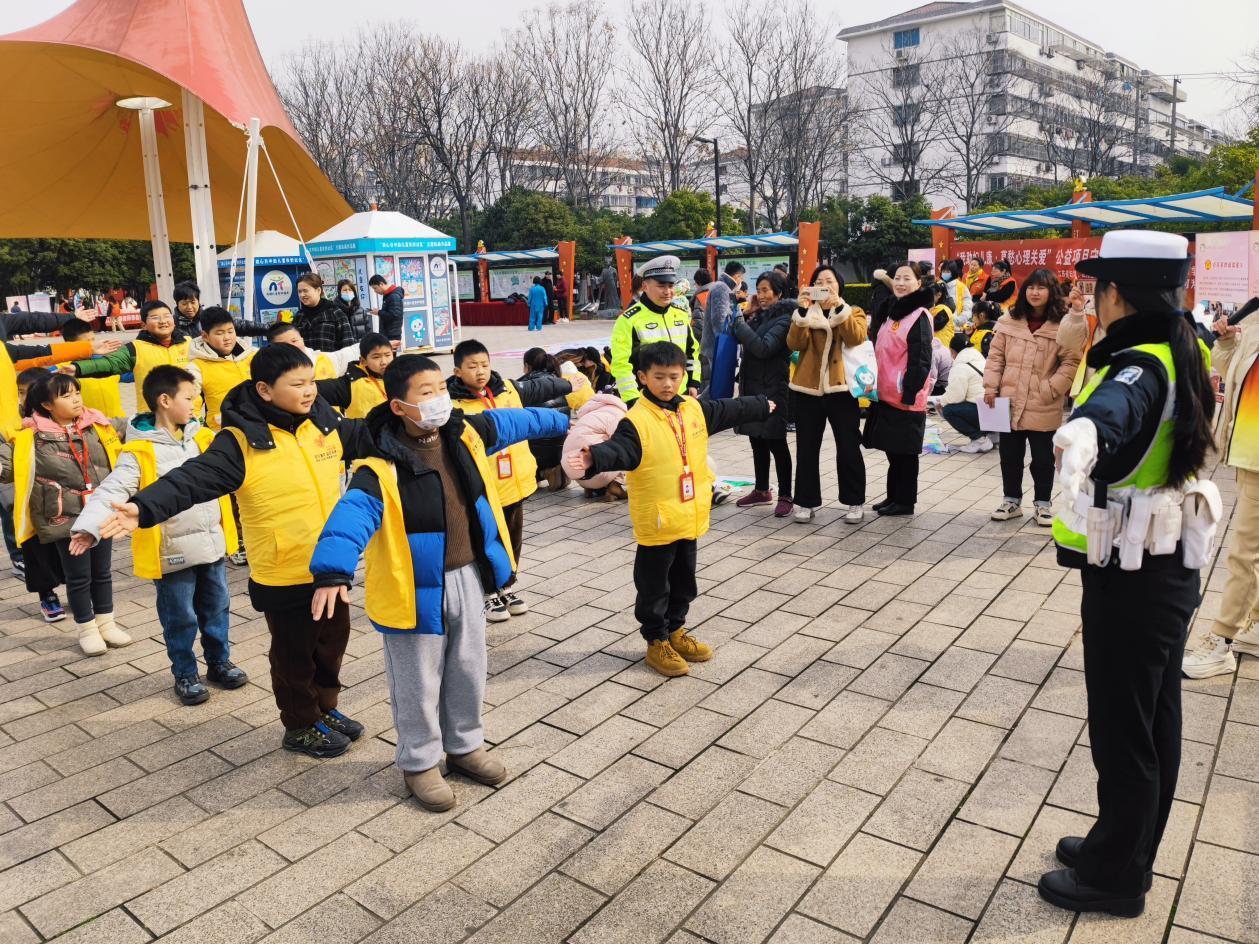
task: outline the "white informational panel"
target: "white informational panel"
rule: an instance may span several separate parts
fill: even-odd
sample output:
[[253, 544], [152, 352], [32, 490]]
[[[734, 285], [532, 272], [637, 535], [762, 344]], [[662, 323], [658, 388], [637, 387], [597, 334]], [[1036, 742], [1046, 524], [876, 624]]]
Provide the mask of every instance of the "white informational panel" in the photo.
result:
[[462, 300], [470, 300], [475, 298], [475, 281], [474, 279], [475, 269], [458, 270], [458, 298]]
[[501, 300], [514, 293], [527, 297], [535, 277], [541, 277], [551, 274], [551, 267], [547, 265], [533, 268], [489, 268], [490, 299]]

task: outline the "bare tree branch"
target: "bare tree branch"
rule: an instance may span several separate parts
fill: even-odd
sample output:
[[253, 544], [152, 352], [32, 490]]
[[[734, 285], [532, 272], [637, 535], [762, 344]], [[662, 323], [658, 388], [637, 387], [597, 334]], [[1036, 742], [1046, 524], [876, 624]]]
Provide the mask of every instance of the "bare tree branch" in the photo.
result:
[[748, 191], [748, 216], [752, 230], [756, 229], [758, 196], [764, 184], [767, 155], [757, 106], [777, 97], [776, 51], [763, 42], [764, 37], [773, 33], [777, 18], [772, 15], [766, 2], [750, 11], [742, 5], [727, 7], [726, 16], [730, 35], [720, 52], [715, 102], [722, 123], [729, 132], [740, 155], [739, 164], [743, 183]]
[[[988, 188], [982, 184], [987, 170], [997, 157], [1004, 152], [1005, 136], [1015, 123], [1014, 109], [1008, 107], [994, 108], [993, 103], [1007, 83], [1005, 77], [999, 70], [1000, 62], [996, 53], [986, 40], [984, 30], [979, 29], [953, 40], [951, 52], [952, 63], [943, 75], [943, 86], [937, 90], [940, 114], [940, 138], [951, 156], [951, 169], [939, 177], [940, 187], [959, 200], [962, 213], [974, 210], [978, 199]], [[902, 73], [900, 77], [903, 82], [908, 77]]]

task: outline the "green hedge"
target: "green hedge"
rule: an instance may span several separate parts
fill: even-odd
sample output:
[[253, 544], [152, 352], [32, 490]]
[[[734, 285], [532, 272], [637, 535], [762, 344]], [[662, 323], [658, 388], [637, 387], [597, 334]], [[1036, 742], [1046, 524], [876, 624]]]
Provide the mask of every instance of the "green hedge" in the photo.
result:
[[845, 285], [843, 293], [843, 300], [849, 304], [869, 312], [870, 306], [871, 285], [867, 283], [850, 283]]

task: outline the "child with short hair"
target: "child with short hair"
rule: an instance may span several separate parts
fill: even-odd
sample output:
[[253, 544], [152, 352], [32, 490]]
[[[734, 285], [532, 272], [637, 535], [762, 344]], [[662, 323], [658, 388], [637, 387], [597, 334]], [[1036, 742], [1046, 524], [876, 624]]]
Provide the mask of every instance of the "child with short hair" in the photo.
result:
[[90, 494], [107, 477], [123, 445], [114, 426], [102, 413], [84, 407], [78, 380], [64, 373], [52, 373], [42, 376], [29, 387], [26, 400], [28, 413], [23, 428], [3, 450], [3, 480], [15, 482], [14, 533], [21, 544], [36, 536], [41, 544], [55, 546], [65, 580], [82, 652], [90, 656], [103, 655], [109, 646], [123, 647], [131, 644], [132, 638], [115, 624], [112, 585], [110, 541], [102, 541], [86, 555], [71, 555], [69, 548], [71, 525]]
[[343, 419], [318, 397], [311, 360], [303, 349], [282, 342], [259, 350], [250, 364], [251, 382], [231, 390], [222, 406], [223, 428], [204, 453], [185, 462], [134, 495], [130, 502], [115, 504], [116, 514], [100, 525], [102, 539], [129, 533], [140, 527], [153, 527], [199, 504], [236, 492], [244, 531], [250, 542], [250, 597], [254, 608], [262, 612], [271, 635], [270, 660], [273, 691], [285, 729], [282, 747], [318, 758], [342, 755], [364, 727], [338, 711], [339, 671], [350, 633], [348, 605], [338, 604], [331, 619], [312, 620], [311, 603], [314, 588], [308, 564], [321, 528], [339, 498], [343, 462], [371, 455], [371, 438], [363, 422]]
[[[564, 397], [572, 410], [578, 409], [594, 395], [587, 382], [575, 390], [568, 380], [545, 374], [515, 381], [507, 380], [492, 370], [489, 351], [483, 343], [473, 338], [459, 342], [453, 351], [454, 373], [447, 381], [447, 387], [455, 406], [471, 416], [492, 409], [541, 406], [551, 400]], [[527, 443], [521, 442], [499, 451], [493, 458], [496, 487], [511, 537], [513, 553], [518, 561], [523, 547], [524, 500], [537, 491], [537, 463]], [[515, 576], [496, 593], [490, 593], [485, 602], [485, 614], [488, 621], [499, 622], [528, 612], [528, 604], [509, 588], [515, 584]]]
[[384, 372], [395, 356], [391, 342], [381, 333], [368, 333], [358, 342], [359, 356], [357, 363], [350, 364], [341, 376], [332, 380], [321, 380], [319, 384], [320, 394], [332, 405], [342, 409], [348, 418], [361, 419], [366, 417], [371, 410], [387, 400], [383, 380]]
[[633, 575], [637, 594], [635, 614], [647, 645], [646, 664], [667, 678], [689, 673], [688, 663], [711, 660], [713, 649], [686, 633], [686, 621], [690, 604], [698, 594], [695, 577], [698, 539], [708, 532], [713, 478], [707, 459], [709, 435], [741, 424], [766, 420], [775, 406], [762, 395], [706, 401], [680, 395], [687, 382], [686, 355], [676, 344], [665, 341], [646, 344], [638, 349], [636, 377], [642, 391], [608, 442], [586, 447], [564, 458], [570, 475], [577, 480], [614, 470], [626, 470], [629, 512], [638, 546]]
[[200, 310], [198, 314], [199, 335], [190, 345], [187, 369], [194, 378], [205, 404], [206, 425], [213, 430], [221, 429], [221, 411], [223, 400], [232, 389], [249, 379], [249, 364], [258, 349], [239, 343], [236, 323], [231, 313], [221, 306], [211, 306]]
[[[199, 676], [193, 645], [200, 630], [207, 680], [229, 690], [246, 685], [247, 675], [230, 661], [229, 624], [230, 598], [225, 571], [225, 555], [235, 550], [237, 534], [228, 497], [200, 503], [157, 527], [136, 531], [131, 538], [135, 576], [155, 581], [156, 607], [175, 681], [175, 693], [184, 705], [197, 705], [209, 699], [209, 692]], [[135, 493], [209, 448], [214, 432], [201, 426], [193, 415], [196, 385], [191, 373], [172, 365], [159, 365], [146, 376], [143, 394], [154, 412], [135, 415], [128, 424], [126, 440], [112, 472], [93, 491], [71, 530], [70, 555], [85, 555], [100, 539], [100, 527], [113, 512], [113, 504], [127, 502]]]
[[506, 778], [506, 767], [485, 750], [481, 714], [487, 663], [483, 596], [508, 583], [517, 565], [496, 487], [493, 452], [534, 437], [563, 434], [568, 418], [553, 409], [496, 409], [468, 417], [454, 409], [438, 364], [423, 355], [402, 355], [383, 372], [388, 404], [377, 406], [367, 420], [377, 447], [372, 457], [360, 463], [319, 538], [309, 567], [315, 579], [314, 611], [317, 619], [346, 597], [360, 556], [366, 554], [366, 613], [382, 639], [397, 739], [396, 759], [408, 787], [425, 809], [439, 811], [451, 808], [456, 801], [438, 766], [444, 749], [448, 768], [493, 786]]
[[301, 333], [294, 324], [287, 322], [277, 322], [267, 329], [266, 338], [272, 344], [285, 344], [296, 348], [305, 353], [314, 368], [316, 381], [331, 380], [341, 376], [352, 362], [360, 357], [360, 347], [357, 341], [336, 351], [318, 351], [307, 347]]

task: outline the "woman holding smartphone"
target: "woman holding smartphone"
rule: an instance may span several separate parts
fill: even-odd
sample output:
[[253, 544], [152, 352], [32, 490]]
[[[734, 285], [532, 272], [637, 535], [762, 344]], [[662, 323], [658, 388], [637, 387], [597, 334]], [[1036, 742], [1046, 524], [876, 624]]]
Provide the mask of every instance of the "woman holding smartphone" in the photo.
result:
[[845, 303], [842, 297], [845, 283], [833, 267], [824, 265], [814, 270], [810, 286], [801, 291], [787, 336], [787, 348], [800, 354], [791, 385], [791, 415], [796, 424], [797, 454], [794, 520], [802, 523], [811, 521], [822, 502], [820, 479], [820, 448], [828, 422], [835, 440], [842, 520], [853, 525], [864, 518], [866, 475], [860, 445], [859, 404], [849, 391], [842, 353], [845, 346], [861, 345], [867, 338], [867, 317], [863, 310]]

